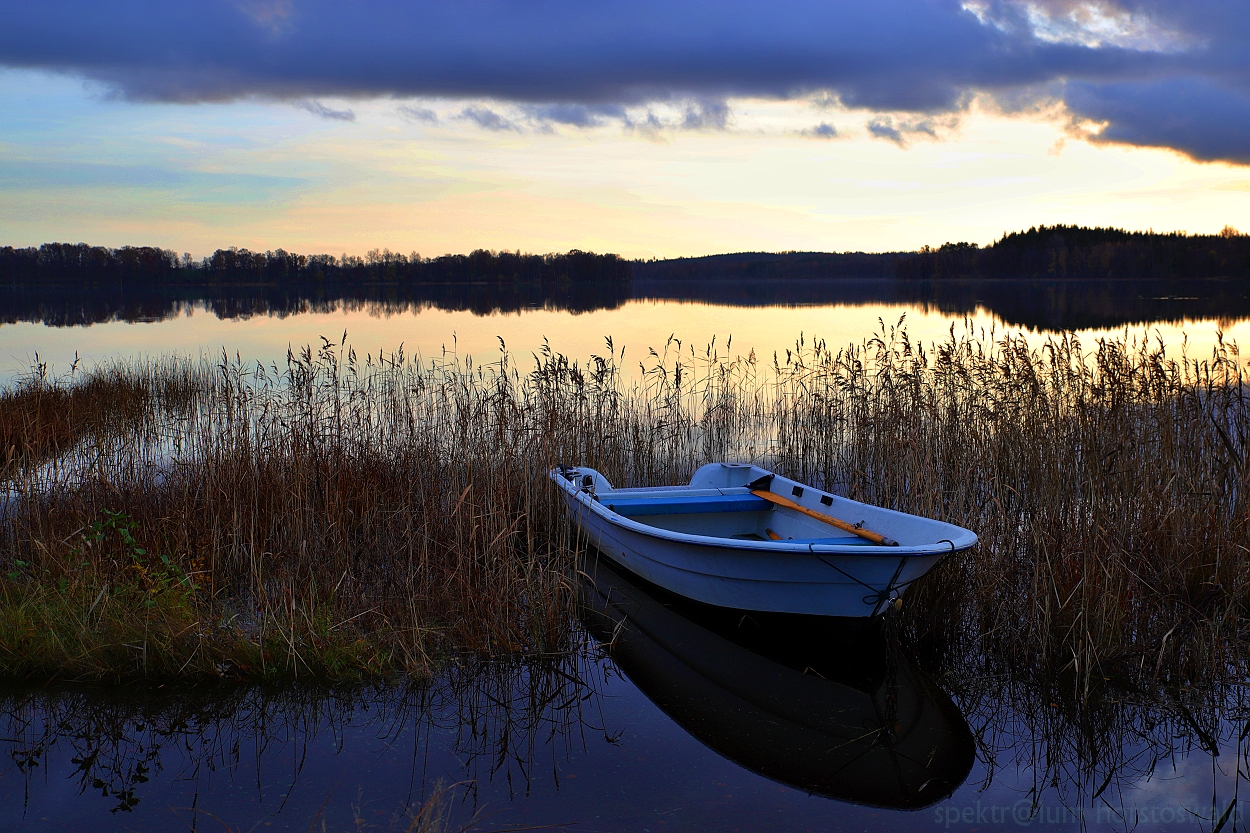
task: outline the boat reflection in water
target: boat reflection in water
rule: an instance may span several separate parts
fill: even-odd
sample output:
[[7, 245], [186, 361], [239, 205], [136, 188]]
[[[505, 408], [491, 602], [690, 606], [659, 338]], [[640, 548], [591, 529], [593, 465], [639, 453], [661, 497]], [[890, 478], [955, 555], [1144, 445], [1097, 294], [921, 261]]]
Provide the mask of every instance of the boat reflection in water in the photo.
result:
[[886, 808], [919, 809], [945, 798], [966, 779], [973, 763], [976, 748], [967, 724], [951, 699], [902, 657], [889, 652], [878, 621], [841, 622], [834, 620], [740, 612], [694, 604], [644, 582], [591, 550], [583, 567], [586, 625], [629, 679], [671, 718], [711, 749], [756, 773], [791, 786], [835, 799]]

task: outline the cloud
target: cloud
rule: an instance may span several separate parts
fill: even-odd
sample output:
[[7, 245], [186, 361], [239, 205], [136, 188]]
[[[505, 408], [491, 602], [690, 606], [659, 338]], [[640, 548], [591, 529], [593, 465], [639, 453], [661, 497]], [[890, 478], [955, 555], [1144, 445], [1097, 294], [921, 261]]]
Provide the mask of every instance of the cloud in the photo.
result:
[[574, 103], [556, 103], [529, 107], [528, 112], [531, 118], [541, 123], [552, 123], [584, 128], [600, 126], [608, 121], [628, 122], [628, 118], [624, 106], [616, 104], [600, 104], [590, 105]]
[[823, 110], [840, 109], [844, 106], [837, 95], [827, 90], [820, 90], [809, 97], [809, 103], [813, 106]]
[[[1244, 160], [1250, 139], [1240, 118], [1250, 85], [1250, 4], [1228, 0], [815, 0], [746, 0], [730, 4], [701, 0], [634, 0], [628, 3], [588, 3], [572, 0], [520, 3], [501, 0], [363, 0], [355, 5], [325, 0], [234, 0], [224, 3], [171, 3], [166, 0], [45, 0], [9, 5], [0, 32], [0, 66], [52, 70], [90, 79], [129, 99], [180, 102], [255, 98], [314, 102], [323, 98], [438, 98], [509, 103], [540, 124], [586, 127], [613, 120], [645, 132], [650, 120], [636, 116], [629, 123], [619, 107], [638, 113], [657, 103], [689, 102], [677, 127], [723, 130], [732, 118], [725, 101], [735, 97], [791, 98], [918, 118], [959, 113], [977, 93], [1009, 99], [1021, 90], [1058, 88], [1061, 102], [1082, 116], [1106, 121], [1105, 140], [1169, 146], [1202, 159]], [[1208, 105], [1234, 108], [1227, 113], [1167, 99], [1168, 91], [1195, 90]], [[873, 135], [906, 142], [908, 132], [883, 120]], [[1167, 123], [1150, 127], [1150, 107]]]
[[935, 140], [939, 138], [939, 128], [954, 129], [958, 124], [958, 119], [953, 117], [940, 118], [934, 117], [896, 119], [890, 115], [881, 115], [873, 118], [867, 123], [866, 128], [871, 136], [893, 142], [901, 147], [906, 147], [913, 138], [924, 137]]
[[651, 107], [634, 108], [613, 104], [584, 104], [562, 103], [514, 106], [502, 111], [483, 104], [473, 104], [465, 107], [456, 118], [473, 123], [485, 130], [525, 132], [551, 132], [557, 124], [586, 130], [614, 122], [627, 130], [639, 132], [651, 138], [660, 138], [675, 131], [696, 130], [724, 130], [732, 114], [729, 105], [723, 101], [700, 99], [680, 99], [658, 103], [661, 114]]
[[625, 123], [626, 129], [637, 133], [653, 141], [664, 141], [666, 132], [672, 129], [672, 125], [665, 124], [652, 110], [648, 108], [644, 118], [637, 118], [627, 119]]
[[400, 105], [397, 109], [400, 114], [409, 120], [419, 122], [430, 124], [437, 124], [439, 120], [437, 113], [431, 109], [419, 107], [412, 105]]
[[705, 99], [697, 99], [687, 104], [681, 123], [681, 128], [694, 130], [707, 129], [722, 130], [726, 128], [730, 113], [730, 108], [725, 100]]
[[823, 122], [818, 125], [806, 129], [801, 131], [801, 135], [818, 139], [831, 139], [836, 138], [839, 134], [836, 128], [827, 122]]
[[1075, 115], [1104, 126], [1097, 133], [1086, 133], [1086, 137], [1096, 141], [1180, 149], [1198, 160], [1225, 160], [1250, 165], [1250, 94], [1241, 90], [1232, 90], [1204, 79], [1179, 78], [1141, 83], [1094, 84], [1070, 83], [1064, 98]]
[[309, 99], [305, 99], [294, 102], [295, 107], [328, 120], [354, 122], [356, 117], [351, 109], [339, 110], [331, 108], [317, 101]]
[[883, 116], [875, 118], [869, 121], [866, 127], [870, 135], [893, 142], [901, 146], [906, 144], [902, 134], [895, 126], [892, 118]]
[[459, 118], [463, 120], [471, 121], [481, 128], [494, 131], [520, 131], [520, 127], [515, 123], [489, 108], [481, 106], [468, 106], [460, 113]]
[[1201, 41], [1181, 30], [1169, 27], [1146, 9], [1121, 5], [1109, 0], [1000, 0], [994, 3], [983, 0], [966, 0], [961, 7], [975, 15], [984, 23], [992, 25], [1005, 32], [1024, 32], [1044, 43], [1077, 45], [1090, 48], [1115, 47], [1145, 52], [1176, 53], [1200, 45]]

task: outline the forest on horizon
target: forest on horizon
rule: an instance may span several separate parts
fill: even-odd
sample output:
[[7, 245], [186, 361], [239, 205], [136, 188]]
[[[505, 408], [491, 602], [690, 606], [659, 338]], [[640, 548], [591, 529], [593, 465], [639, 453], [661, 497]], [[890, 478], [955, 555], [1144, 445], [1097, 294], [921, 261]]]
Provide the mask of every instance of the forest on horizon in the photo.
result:
[[49, 243], [36, 248], [0, 247], [0, 285], [25, 286], [103, 285], [108, 284], [214, 286], [236, 284], [296, 285], [301, 284], [355, 285], [369, 283], [431, 284], [438, 283], [501, 283], [558, 284], [572, 281], [598, 283], [629, 283], [631, 262], [613, 254], [598, 254], [574, 250], [564, 254], [532, 255], [518, 252], [477, 250], [467, 255], [446, 255], [432, 259], [373, 249], [365, 257], [293, 254], [280, 249], [260, 253], [238, 248], [220, 249], [198, 261], [164, 248], [126, 246], [114, 249], [81, 244]]
[[1129, 232], [1121, 229], [1055, 225], [1035, 227], [1026, 231], [1007, 233], [993, 244], [983, 248], [967, 243], [948, 243], [936, 249], [927, 248], [898, 260], [895, 275], [904, 278], [936, 279], [957, 277], [1006, 278], [1165, 279], [1228, 277], [1250, 278], [1250, 236], [1227, 226], [1217, 235], [1189, 235], [1182, 233]]
[[630, 261], [617, 255], [578, 251], [541, 255], [477, 250], [468, 254], [426, 258], [374, 249], [364, 257], [292, 254], [280, 249], [260, 253], [238, 248], [221, 249], [199, 260], [158, 247], [130, 246], [111, 248], [85, 244], [47, 243], [37, 247], [0, 247], [0, 284], [12, 287], [137, 285], [227, 286], [235, 284], [318, 285], [482, 283], [491, 284], [626, 284], [635, 279], [645, 281], [760, 280], [859, 278], [943, 279], [956, 278], [1104, 279], [1250, 278], [1250, 236], [1228, 226], [1218, 235], [1194, 235], [1055, 225], [1008, 233], [987, 247], [961, 241], [914, 252], [867, 253], [751, 252], [664, 260]]

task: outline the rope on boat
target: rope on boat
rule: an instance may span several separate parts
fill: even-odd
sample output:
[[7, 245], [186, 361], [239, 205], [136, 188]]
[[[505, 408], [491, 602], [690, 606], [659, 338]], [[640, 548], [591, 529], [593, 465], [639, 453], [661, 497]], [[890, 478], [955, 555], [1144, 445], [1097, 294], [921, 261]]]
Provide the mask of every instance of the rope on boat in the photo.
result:
[[[831, 563], [814, 551], [814, 544], [808, 543], [809, 553], [822, 563], [867, 589], [871, 592], [862, 598], [862, 603], [873, 606], [873, 616], [879, 611], [882, 605], [888, 603], [897, 591], [901, 592], [909, 583], [895, 584], [898, 579], [908, 560], [909, 556], [902, 556], [894, 574], [883, 589], [878, 590], [871, 585]], [[952, 542], [952, 552], [954, 547]]]

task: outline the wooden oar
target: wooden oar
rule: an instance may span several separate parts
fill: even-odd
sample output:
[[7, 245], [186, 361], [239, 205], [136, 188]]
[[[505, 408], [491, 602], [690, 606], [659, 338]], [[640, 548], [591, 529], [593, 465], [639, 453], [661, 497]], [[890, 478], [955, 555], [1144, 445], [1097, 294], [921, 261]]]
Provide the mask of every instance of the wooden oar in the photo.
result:
[[899, 546], [898, 542], [879, 534], [841, 520], [807, 508], [787, 498], [764, 489], [752, 489], [751, 494], [769, 501], [777, 505], [797, 511], [807, 516], [863, 538], [883, 546]]

